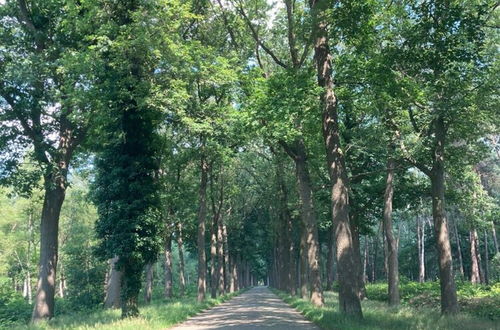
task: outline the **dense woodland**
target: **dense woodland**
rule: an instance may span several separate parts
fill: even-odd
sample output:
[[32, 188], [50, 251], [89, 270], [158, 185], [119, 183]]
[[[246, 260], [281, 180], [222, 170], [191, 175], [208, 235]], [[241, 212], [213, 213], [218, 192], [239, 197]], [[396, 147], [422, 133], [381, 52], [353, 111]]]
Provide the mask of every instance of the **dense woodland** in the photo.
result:
[[122, 317], [136, 317], [149, 302], [189, 297], [200, 302], [256, 285], [269, 285], [282, 295], [297, 296], [314, 309], [327, 308], [329, 292], [335, 292], [334, 312], [349, 319], [363, 319], [365, 300], [383, 300], [390, 306], [426, 306], [450, 316], [475, 310], [480, 317], [500, 320], [500, 254], [496, 232], [500, 225], [500, 151], [498, 87], [499, 2], [490, 0], [278, 0], [6, 0], [0, 2], [0, 326], [48, 320], [61, 315], [120, 307]]

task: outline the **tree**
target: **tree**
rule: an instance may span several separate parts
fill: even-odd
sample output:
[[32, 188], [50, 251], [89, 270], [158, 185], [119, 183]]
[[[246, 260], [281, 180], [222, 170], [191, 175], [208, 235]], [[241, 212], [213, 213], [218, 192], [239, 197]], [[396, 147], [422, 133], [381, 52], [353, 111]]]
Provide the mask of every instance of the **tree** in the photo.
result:
[[160, 207], [159, 188], [159, 144], [157, 132], [161, 122], [161, 113], [154, 98], [155, 77], [153, 73], [159, 63], [153, 48], [157, 43], [152, 38], [159, 30], [154, 20], [142, 21], [143, 14], [151, 17], [163, 8], [152, 4], [144, 4], [140, 1], [132, 1], [125, 4], [111, 2], [106, 4], [109, 8], [103, 29], [106, 42], [100, 45], [99, 54], [103, 64], [101, 80], [102, 87], [100, 117], [101, 126], [99, 132], [102, 138], [95, 164], [97, 173], [93, 187], [93, 197], [98, 209], [99, 219], [96, 225], [97, 234], [100, 239], [99, 254], [105, 258], [119, 257], [116, 266], [122, 273], [121, 299], [122, 303], [122, 317], [138, 316], [138, 296], [142, 283], [141, 279], [145, 265], [155, 261], [160, 247], [161, 219], [159, 212]]
[[[412, 133], [405, 135], [400, 144], [407, 161], [430, 178], [433, 211], [434, 229], [437, 244], [441, 291], [441, 310], [443, 314], [455, 314], [458, 310], [455, 283], [453, 275], [451, 251], [445, 207], [445, 177], [447, 156], [457, 162], [454, 154], [468, 152], [476, 142], [478, 132], [488, 131], [492, 116], [490, 99], [487, 95], [492, 88], [486, 80], [490, 73], [492, 60], [484, 46], [484, 29], [489, 16], [490, 5], [485, 2], [466, 3], [462, 1], [431, 1], [423, 3], [413, 1], [401, 8], [399, 12], [408, 24], [400, 24], [399, 36], [403, 42], [395, 44], [387, 48], [394, 61], [390, 67], [396, 74], [401, 87], [406, 96], [404, 100]], [[466, 162], [472, 158], [465, 158], [461, 160]]]
[[[28, 4], [24, 0], [10, 1], [0, 7], [1, 24], [0, 35], [2, 46], [0, 53], [0, 71], [3, 78], [0, 84], [0, 95], [2, 132], [1, 146], [7, 161], [2, 164], [4, 174], [15, 172], [24, 152], [31, 150], [31, 158], [37, 163], [37, 170], [43, 174], [45, 194], [41, 220], [40, 264], [36, 298], [32, 319], [35, 322], [53, 317], [56, 274], [58, 258], [58, 240], [59, 218], [68, 182], [67, 178], [70, 165], [78, 148], [83, 142], [90, 123], [89, 113], [93, 105], [92, 96], [93, 66], [83, 38], [93, 29], [92, 21], [82, 12], [93, 9], [83, 4], [60, 0], [48, 1], [33, 1]], [[33, 180], [28, 186], [34, 186]]]
[[336, 97], [334, 93], [334, 86], [332, 74], [332, 68], [327, 26], [327, 19], [328, 1], [310, 1], [311, 13], [313, 17], [313, 34], [315, 38], [315, 56], [318, 84], [323, 90], [320, 96], [323, 116], [322, 123], [322, 129], [326, 152], [326, 158], [330, 177], [333, 224], [335, 228], [335, 236], [338, 270], [338, 276], [340, 288], [339, 295], [340, 310], [346, 314], [362, 317], [362, 313], [358, 289], [357, 279], [361, 270], [356, 263], [355, 254], [360, 252], [354, 249], [352, 227], [349, 217], [348, 175], [340, 142], [339, 120]]

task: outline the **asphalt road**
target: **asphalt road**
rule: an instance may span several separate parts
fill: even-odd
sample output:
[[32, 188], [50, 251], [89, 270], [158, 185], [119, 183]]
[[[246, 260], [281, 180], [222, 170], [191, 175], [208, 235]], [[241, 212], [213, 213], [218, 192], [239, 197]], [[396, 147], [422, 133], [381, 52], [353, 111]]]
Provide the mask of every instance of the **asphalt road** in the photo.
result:
[[298, 312], [294, 309], [290, 307], [274, 294], [266, 287], [255, 287], [236, 297], [209, 310], [203, 312], [189, 319], [185, 322], [170, 329], [177, 330], [220, 329], [268, 329], [287, 330], [292, 329], [315, 330], [319, 330], [320, 328], [308, 321]]

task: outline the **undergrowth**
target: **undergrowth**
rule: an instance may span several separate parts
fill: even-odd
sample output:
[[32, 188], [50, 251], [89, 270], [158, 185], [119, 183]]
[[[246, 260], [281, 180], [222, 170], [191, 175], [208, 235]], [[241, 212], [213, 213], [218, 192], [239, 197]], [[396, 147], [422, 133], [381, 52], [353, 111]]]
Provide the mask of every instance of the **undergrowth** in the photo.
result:
[[[324, 329], [368, 329], [372, 330], [403, 329], [413, 329], [417, 330], [438, 329], [448, 330], [463, 329], [500, 329], [498, 321], [489, 317], [482, 317], [481, 313], [463, 312], [468, 306], [462, 306], [462, 312], [455, 316], [441, 316], [439, 310], [439, 300], [437, 307], [433, 305], [413, 305], [415, 302], [414, 298], [420, 295], [420, 289], [411, 286], [406, 293], [402, 293], [403, 301], [402, 305], [398, 307], [389, 307], [385, 302], [370, 298], [370, 294], [374, 295], [381, 287], [372, 287], [368, 284], [367, 289], [369, 299], [362, 301], [363, 317], [362, 321], [341, 315], [338, 309], [338, 294], [334, 292], [324, 292], [325, 306], [320, 308], [316, 307], [306, 300], [273, 289], [273, 291], [287, 303], [301, 312], [305, 317]], [[469, 299], [496, 299], [494, 294], [480, 298], [474, 297]], [[462, 292], [459, 288], [461, 300], [463, 300], [468, 289]], [[382, 299], [384, 295], [380, 294], [377, 298]], [[433, 288], [435, 284], [426, 284]], [[413, 295], [408, 292], [414, 290]], [[429, 294], [424, 289], [424, 294]]]
[[121, 310], [107, 310], [101, 309], [92, 311], [87, 313], [83, 312], [58, 316], [49, 321], [35, 325], [10, 324], [9, 329], [42, 329], [46, 330], [59, 329], [74, 329], [78, 330], [89, 329], [153, 329], [164, 329], [181, 322], [194, 315], [204, 310], [228, 300], [244, 291], [242, 290], [237, 292], [219, 297], [215, 299], [208, 298], [204, 302], [198, 303], [194, 293], [182, 298], [175, 298], [167, 300], [163, 299], [154, 299], [151, 304], [140, 306], [140, 316], [136, 318], [121, 319]]

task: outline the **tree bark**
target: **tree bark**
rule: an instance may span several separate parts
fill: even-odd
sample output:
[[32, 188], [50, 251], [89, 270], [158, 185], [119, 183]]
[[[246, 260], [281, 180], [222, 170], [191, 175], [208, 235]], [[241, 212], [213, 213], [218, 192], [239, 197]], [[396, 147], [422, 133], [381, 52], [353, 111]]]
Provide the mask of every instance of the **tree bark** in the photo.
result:
[[179, 258], [179, 294], [181, 297], [184, 296], [185, 292], [186, 281], [185, 280], [185, 264], [183, 246], [183, 229], [182, 222], [179, 221], [177, 224], [177, 242]]
[[363, 277], [366, 283], [368, 277], [367, 273], [368, 263], [368, 242], [369, 242], [366, 236], [365, 237], [364, 244], [364, 248], [363, 267]]
[[377, 261], [379, 245], [379, 240], [378, 233], [376, 233], [376, 234], [373, 238], [374, 244], [373, 242], [374, 248], [374, 254], [372, 260], [372, 282], [376, 282], [377, 278]]
[[225, 289], [224, 268], [224, 253], [223, 246], [224, 248], [223, 233], [223, 218], [221, 213], [217, 220], [217, 271], [218, 287], [219, 295], [225, 294]]
[[328, 244], [327, 260], [326, 265], [326, 274], [327, 280], [326, 287], [326, 291], [332, 291], [333, 287], [334, 278], [333, 265], [335, 256], [334, 253], [334, 228], [332, 224], [329, 231]]
[[316, 306], [323, 306], [323, 299], [321, 277], [319, 262], [319, 247], [317, 221], [314, 208], [311, 183], [309, 172], [307, 165], [307, 159], [304, 142], [300, 139], [296, 149], [297, 153], [295, 158], [296, 172], [298, 183], [301, 206], [301, 214], [304, 225], [305, 231], [307, 263], [308, 263], [310, 288], [311, 292], [310, 301]]
[[205, 156], [202, 155], [200, 164], [201, 174], [199, 193], [198, 225], [197, 243], [198, 249], [198, 288], [197, 301], [200, 302], [205, 299], [206, 285], [206, 265], [205, 242], [205, 226], [207, 209], [206, 208], [206, 195], [208, 174], [209, 166]]
[[280, 195], [280, 219], [281, 221], [278, 234], [278, 240], [280, 248], [280, 280], [280, 289], [290, 292], [295, 291], [292, 287], [291, 274], [292, 261], [290, 253], [293, 253], [293, 246], [291, 245], [292, 237], [291, 238], [292, 230], [291, 215], [288, 206], [288, 191], [283, 177], [284, 169], [281, 159], [278, 158], [276, 169], [276, 175], [281, 194]]
[[495, 224], [494, 222], [491, 222], [492, 227], [492, 231], [493, 241], [495, 249], [495, 254], [498, 254], [499, 252], [499, 247], [496, 233]]
[[332, 214], [336, 232], [337, 258], [339, 282], [340, 287], [339, 294], [340, 311], [345, 314], [362, 317], [362, 311], [357, 287], [358, 271], [356, 264], [349, 214], [348, 185], [348, 179], [344, 161], [344, 154], [341, 148], [339, 131], [337, 101], [334, 92], [334, 86], [332, 74], [331, 57], [328, 38], [328, 21], [326, 13], [330, 8], [328, 0], [309, 0], [313, 22], [313, 33], [315, 38], [314, 57], [316, 63], [318, 84], [323, 90], [320, 97], [323, 114], [323, 134], [325, 145], [327, 162], [331, 183]]
[[231, 267], [231, 260], [229, 250], [228, 239], [227, 228], [225, 224], [223, 223], [223, 240], [224, 262], [224, 275], [225, 291], [227, 292], [231, 292], [230, 290], [232, 274]]
[[394, 168], [395, 162], [390, 155], [393, 153], [395, 148], [391, 146], [389, 149], [389, 156], [387, 160], [387, 176], [385, 185], [384, 204], [384, 229], [387, 245], [387, 257], [388, 274], [387, 279], [389, 283], [389, 306], [394, 306], [399, 305], [399, 279], [398, 256], [398, 249], [396, 241], [392, 232], [392, 200], [394, 193], [394, 186], [393, 182], [394, 178]]
[[217, 224], [216, 213], [212, 220], [211, 229], [211, 233], [210, 256], [210, 276], [211, 298], [217, 298], [218, 273], [216, 268], [217, 250]]
[[444, 314], [453, 314], [457, 313], [459, 309], [457, 299], [456, 287], [453, 272], [453, 267], [450, 243], [445, 208], [445, 176], [444, 159], [445, 155], [444, 151], [445, 137], [446, 131], [443, 117], [439, 116], [435, 121], [435, 142], [433, 158], [433, 167], [431, 171], [432, 206], [435, 234], [439, 259], [440, 286], [441, 288], [441, 312]]
[[353, 246], [355, 254], [354, 256], [355, 260], [356, 267], [357, 281], [356, 287], [357, 287], [359, 299], [362, 300], [366, 298], [366, 292], [364, 280], [362, 270], [362, 263], [360, 249], [360, 240], [359, 236], [360, 236], [357, 226], [351, 222], [351, 228], [353, 240]]
[[173, 264], [172, 259], [172, 234], [169, 232], [165, 238], [165, 245], [164, 252], [165, 262], [164, 267], [165, 275], [164, 290], [164, 294], [165, 298], [169, 299], [173, 297], [173, 275], [172, 268]]
[[144, 294], [144, 300], [146, 304], [150, 303], [152, 298], [153, 280], [153, 275], [154, 277], [153, 271], [154, 271], [152, 263], [148, 263], [146, 266], [146, 284]]
[[50, 173], [45, 176], [45, 193], [41, 219], [40, 232], [41, 232], [40, 249], [39, 275], [32, 319], [33, 323], [52, 318], [54, 314], [56, 272], [58, 259], [58, 242], [59, 220], [61, 208], [65, 198], [67, 169], [67, 161], [57, 173]]
[[115, 257], [109, 260], [110, 267], [107, 285], [106, 286], [106, 292], [104, 304], [104, 308], [121, 308], [121, 297], [120, 292], [121, 286], [122, 272], [116, 268], [116, 264], [118, 260], [118, 257]]
[[62, 261], [59, 261], [59, 266], [58, 264], [60, 276], [59, 277], [59, 285], [58, 295], [60, 298], [64, 298], [65, 297], [66, 281], [64, 269]]
[[232, 293], [238, 290], [237, 286], [238, 280], [238, 275], [236, 261], [236, 257], [232, 254], [231, 254], [229, 259], [230, 261], [230, 269], [231, 273], [230, 280], [229, 292]]
[[470, 231], [470, 243], [471, 265], [471, 283], [475, 284], [479, 284], [481, 281], [479, 264], [478, 249], [478, 244], [477, 233], [476, 229], [474, 229]]
[[459, 236], [457, 222], [455, 218], [453, 221], [454, 232], [457, 244], [457, 253], [459, 261], [459, 269], [462, 280], [465, 278], [464, 267], [463, 262], [463, 258], [462, 254], [460, 238]]
[[422, 220], [417, 214], [416, 222], [417, 220], [417, 240], [418, 248], [419, 270], [419, 283], [424, 283], [425, 281], [425, 221], [420, 221]]
[[26, 260], [26, 297], [30, 306], [32, 302], [32, 289], [31, 276], [32, 278], [31, 269], [31, 264], [32, 248], [34, 244], [34, 238], [33, 231], [34, 233], [33, 218], [33, 210], [30, 207], [28, 217], [28, 232], [29, 236], [27, 249]]
[[485, 252], [484, 269], [484, 283], [487, 285], [489, 285], [489, 260], [488, 241], [488, 234], [487, 230], [484, 230], [484, 248]]
[[306, 251], [306, 246], [307, 246], [305, 230], [302, 225], [301, 231], [300, 242], [300, 257], [299, 270], [300, 288], [300, 292], [301, 298], [306, 299], [308, 298], [308, 271]]

